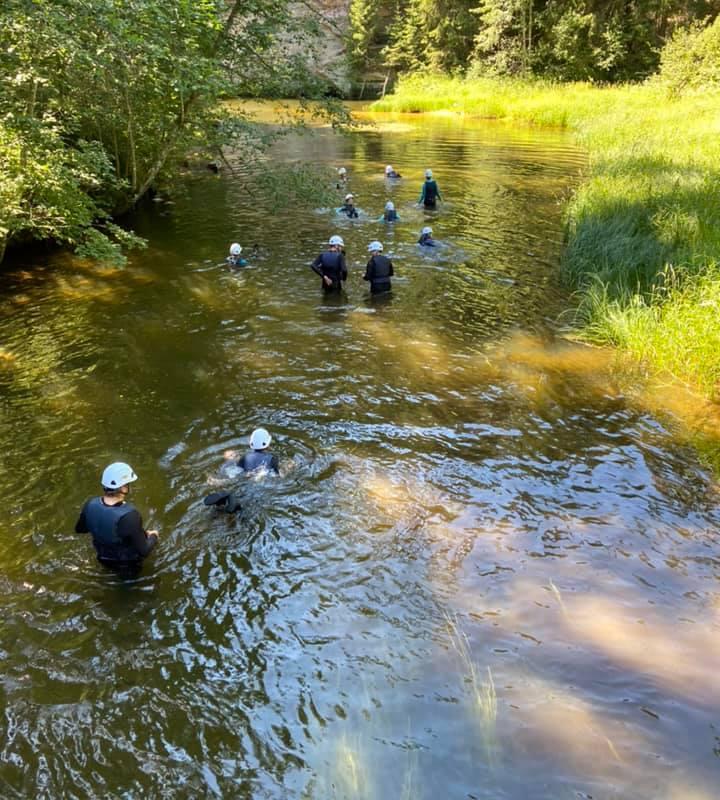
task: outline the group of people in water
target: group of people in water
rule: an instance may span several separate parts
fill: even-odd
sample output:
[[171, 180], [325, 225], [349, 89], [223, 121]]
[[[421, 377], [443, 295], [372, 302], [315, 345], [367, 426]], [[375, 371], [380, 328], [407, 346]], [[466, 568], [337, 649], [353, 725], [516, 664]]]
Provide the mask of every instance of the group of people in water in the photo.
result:
[[[113, 462], [105, 468], [100, 479], [103, 494], [86, 500], [75, 526], [76, 533], [90, 533], [98, 562], [124, 577], [133, 577], [138, 574], [143, 561], [158, 544], [159, 531], [144, 529], [141, 515], [132, 503], [128, 502], [131, 486], [138, 478], [131, 466], [124, 462]], [[279, 460], [269, 449], [272, 439], [270, 434], [265, 428], [257, 428], [250, 436], [250, 449], [242, 455], [236, 463], [245, 472], [265, 471], [279, 474]], [[208, 495], [203, 501], [205, 505], [215, 507], [224, 512], [233, 513], [241, 510], [241, 505], [234, 492], [224, 491]]]
[[[138, 573], [144, 559], [159, 543], [159, 531], [144, 529], [140, 512], [128, 500], [132, 484], [139, 478], [126, 462], [114, 462], [105, 468], [101, 476], [102, 495], [91, 498], [84, 504], [75, 527], [76, 533], [90, 533], [99, 563], [125, 576], [132, 576]], [[321, 278], [322, 289], [326, 292], [340, 292], [348, 276], [343, 239], [338, 234], [329, 238], [327, 249], [312, 262], [311, 267]], [[265, 471], [279, 474], [279, 461], [269, 450], [272, 438], [267, 429], [259, 428], [252, 432], [249, 442], [250, 448], [236, 463], [245, 472]], [[373, 295], [389, 292], [394, 271], [392, 261], [383, 254], [383, 243], [374, 239], [368, 246], [369, 257], [363, 280], [368, 281]], [[203, 499], [204, 504], [229, 513], [239, 512], [241, 505], [233, 491], [213, 492]], [[437, 184], [428, 168], [418, 202], [428, 210], [435, 209], [441, 197]], [[233, 269], [247, 266], [248, 261], [242, 257], [243, 249], [239, 243], [232, 243], [227, 261]], [[343, 206], [336, 210], [351, 219], [359, 218], [352, 193], [347, 193]], [[391, 223], [400, 220], [392, 200], [388, 201], [380, 221]], [[424, 247], [436, 246], [431, 227], [424, 226], [417, 243]], [[337, 188], [346, 188], [348, 178], [346, 168], [339, 167]], [[390, 180], [402, 179], [401, 174], [388, 165], [385, 169], [385, 179]]]
[[[334, 235], [329, 238], [327, 249], [318, 255], [311, 265], [312, 270], [321, 277], [321, 286], [324, 292], [340, 292], [348, 274], [345, 258], [344, 241], [340, 235]], [[370, 283], [371, 294], [381, 294], [391, 290], [391, 278], [394, 273], [394, 268], [391, 260], [383, 254], [383, 244], [378, 240], [374, 240], [367, 246], [370, 257], [366, 265], [364, 280]], [[431, 169], [426, 169], [425, 178], [417, 203], [430, 211], [436, 209], [438, 200], [442, 200], [439, 188]], [[336, 213], [349, 219], [359, 219], [360, 211], [354, 204], [354, 194], [346, 193], [342, 206], [336, 208]], [[233, 268], [245, 267], [248, 263], [242, 256], [242, 248], [239, 243], [232, 243], [227, 261]], [[424, 226], [416, 243], [423, 247], [435, 247], [438, 241], [433, 238], [433, 232], [431, 226]], [[378, 221], [392, 223], [399, 221], [400, 217], [392, 201], [387, 201], [383, 214]], [[345, 167], [339, 167], [336, 187], [341, 190], [347, 187], [348, 175]], [[387, 180], [398, 180], [403, 176], [390, 165], [386, 165], [384, 175]]]

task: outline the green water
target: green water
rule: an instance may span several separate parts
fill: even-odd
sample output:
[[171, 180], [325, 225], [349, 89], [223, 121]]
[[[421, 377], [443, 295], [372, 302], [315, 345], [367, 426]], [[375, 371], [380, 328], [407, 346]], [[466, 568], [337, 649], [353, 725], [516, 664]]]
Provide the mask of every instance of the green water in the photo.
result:
[[[248, 173], [190, 174], [172, 202], [152, 202], [130, 222], [150, 243], [120, 272], [57, 256], [19, 256], [0, 274], [0, 482], [2, 736], [0, 794], [4, 798], [446, 798], [711, 800], [720, 786], [720, 597], [716, 494], [694, 453], [678, 444], [673, 428], [618, 392], [604, 356], [557, 340], [569, 302], [557, 279], [564, 199], [578, 182], [584, 160], [564, 135], [487, 123], [377, 116], [378, 125], [343, 137], [324, 131], [279, 143], [275, 160], [347, 166], [356, 203], [368, 216], [353, 224], [315, 207], [264, 208]], [[140, 476], [132, 495], [148, 526], [161, 528], [162, 539], [137, 582], [123, 584], [96, 564], [88, 538], [73, 533], [76, 516], [107, 462], [127, 459]], [[224, 462], [226, 450], [244, 451], [250, 431], [261, 423], [272, 432], [282, 476], [249, 481]], [[350, 270], [346, 296], [326, 299], [309, 265], [333, 232], [344, 236]], [[372, 301], [362, 280], [368, 241], [381, 238], [397, 270], [391, 299]], [[435, 215], [413, 208], [425, 167], [432, 166], [446, 202]], [[200, 502], [215, 487], [236, 489], [245, 505], [237, 517], [216, 515]], [[246, 270], [230, 273], [223, 261], [231, 241], [261, 248]], [[414, 244], [419, 230], [429, 223], [444, 246], [425, 254]], [[402, 221], [390, 230], [375, 222], [388, 198], [396, 202]], [[387, 163], [406, 177], [391, 187], [381, 177]]]

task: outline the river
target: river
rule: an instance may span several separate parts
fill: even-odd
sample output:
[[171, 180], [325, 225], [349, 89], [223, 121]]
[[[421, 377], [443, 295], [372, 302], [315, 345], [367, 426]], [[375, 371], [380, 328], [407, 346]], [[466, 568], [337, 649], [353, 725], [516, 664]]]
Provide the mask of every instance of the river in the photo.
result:
[[[60, 255], [22, 255], [0, 273], [0, 478], [4, 502], [0, 508], [2, 729], [0, 795], [4, 798], [268, 798], [388, 800], [525, 800], [709, 800], [720, 796], [720, 565], [716, 484], [669, 420], [627, 395], [613, 375], [611, 354], [566, 342], [563, 311], [573, 304], [556, 276], [563, 235], [562, 204], [579, 181], [585, 159], [565, 134], [488, 122], [378, 115], [372, 124], [345, 136], [326, 130], [281, 141], [272, 152], [276, 162], [347, 166], [356, 203], [367, 215], [352, 223], [313, 205], [268, 209], [244, 172], [190, 174], [170, 202], [158, 197], [130, 221], [150, 244], [119, 271]], [[162, 540], [136, 582], [123, 582], [97, 566], [89, 539], [72, 532], [81, 503], [98, 490], [102, 467], [116, 459], [128, 460], [140, 476], [131, 493], [148, 526], [161, 528]], [[246, 479], [224, 461], [225, 451], [243, 452], [256, 426], [267, 426], [282, 467], [279, 478]], [[333, 232], [344, 236], [350, 273], [345, 297], [325, 298], [309, 265]], [[372, 301], [362, 280], [368, 241], [381, 238], [397, 270], [391, 297]], [[446, 202], [434, 214], [413, 208], [425, 167], [433, 169]], [[200, 501], [215, 488], [235, 488], [244, 504], [238, 515], [219, 515]], [[260, 246], [247, 268], [233, 273], [222, 263], [231, 241]], [[427, 223], [443, 246], [423, 253], [414, 240]], [[389, 198], [402, 218], [391, 230], [376, 221]], [[406, 176], [390, 187], [381, 176], [387, 163]]]

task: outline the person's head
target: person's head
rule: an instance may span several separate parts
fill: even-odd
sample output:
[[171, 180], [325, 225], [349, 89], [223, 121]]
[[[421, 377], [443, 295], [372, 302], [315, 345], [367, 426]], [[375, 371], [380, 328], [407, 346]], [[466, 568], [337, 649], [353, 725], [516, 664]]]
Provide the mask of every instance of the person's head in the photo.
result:
[[338, 235], [334, 235], [330, 237], [330, 238], [328, 243], [331, 249], [339, 250], [344, 246], [344, 242], [342, 238]]
[[354, 198], [353, 194], [349, 193], [345, 196], [345, 203], [349, 205], [353, 205]]
[[272, 441], [272, 437], [266, 429], [262, 428], [258, 428], [253, 431], [250, 437], [250, 447], [256, 451], [261, 451], [267, 449]]
[[374, 255], [382, 253], [383, 249], [382, 243], [376, 240], [372, 242], [368, 245], [368, 251]]
[[344, 167], [339, 167], [337, 171], [339, 176], [341, 177], [341, 178], [346, 176], [347, 172], [346, 168]]
[[432, 179], [433, 175], [432, 170], [430, 169], [426, 169], [425, 172], [425, 178], [429, 180], [430, 179]]
[[387, 165], [385, 168], [385, 174], [388, 175], [392, 174], [394, 170], [393, 169], [392, 165]]
[[242, 252], [242, 246], [238, 243], [233, 243], [230, 247], [230, 255], [235, 257], [239, 256]]
[[101, 485], [106, 496], [120, 496], [129, 493], [129, 484], [137, 480], [137, 476], [133, 470], [127, 463], [121, 462], [114, 462], [105, 468], [101, 477]]
[[394, 203], [392, 201], [388, 201], [385, 206], [385, 210], [388, 211], [394, 211], [395, 209]]
[[426, 226], [422, 228], [421, 232], [421, 236], [426, 237], [432, 236], [432, 229], [430, 226]]

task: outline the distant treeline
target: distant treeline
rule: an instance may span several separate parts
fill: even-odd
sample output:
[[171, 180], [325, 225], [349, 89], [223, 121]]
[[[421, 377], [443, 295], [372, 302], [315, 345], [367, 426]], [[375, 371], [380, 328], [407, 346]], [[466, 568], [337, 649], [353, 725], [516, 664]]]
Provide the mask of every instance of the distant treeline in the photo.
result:
[[720, 12], [720, 0], [351, 0], [350, 14], [349, 53], [352, 69], [359, 74], [394, 69], [400, 72], [432, 71], [457, 74], [486, 75], [539, 76], [563, 81], [628, 82], [641, 80], [657, 70], [661, 50], [677, 30], [710, 23]]

